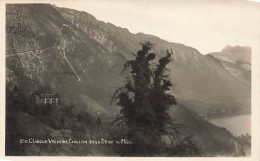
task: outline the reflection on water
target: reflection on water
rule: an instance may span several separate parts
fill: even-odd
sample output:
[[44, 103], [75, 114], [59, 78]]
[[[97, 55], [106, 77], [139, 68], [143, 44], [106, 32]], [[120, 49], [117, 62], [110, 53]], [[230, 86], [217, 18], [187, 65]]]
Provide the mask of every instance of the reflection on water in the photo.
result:
[[249, 113], [248, 115], [244, 115], [232, 116], [215, 119], [209, 120], [211, 123], [220, 127], [223, 127], [230, 131], [233, 135], [238, 136], [242, 135], [243, 134], [247, 134], [251, 135], [251, 116]]

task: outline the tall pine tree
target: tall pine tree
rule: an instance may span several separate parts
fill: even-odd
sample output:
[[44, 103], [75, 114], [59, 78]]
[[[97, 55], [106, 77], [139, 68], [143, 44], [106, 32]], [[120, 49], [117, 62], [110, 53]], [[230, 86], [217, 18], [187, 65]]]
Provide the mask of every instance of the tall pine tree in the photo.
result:
[[[118, 89], [115, 93], [113, 99], [118, 101], [117, 104], [122, 107], [120, 114], [114, 121], [114, 129], [113, 134], [116, 139], [124, 138], [130, 140], [133, 144], [125, 146], [122, 146], [116, 151], [122, 155], [147, 156], [169, 156], [182, 154], [195, 155], [199, 153], [198, 149], [191, 141], [190, 137], [183, 137], [179, 131], [178, 127], [168, 113], [169, 108], [176, 104], [176, 100], [171, 94], [167, 93], [172, 85], [168, 78], [166, 65], [171, 62], [171, 54], [167, 50], [167, 55], [161, 58], [155, 68], [152, 68], [152, 63], [155, 59], [155, 54], [150, 52], [154, 44], [148, 42], [141, 44], [143, 48], [134, 54], [135, 60], [129, 60], [125, 65], [124, 70], [130, 69], [130, 76], [126, 78], [126, 82], [124, 86]], [[169, 136], [171, 145], [166, 144], [166, 143], [162, 136]]]

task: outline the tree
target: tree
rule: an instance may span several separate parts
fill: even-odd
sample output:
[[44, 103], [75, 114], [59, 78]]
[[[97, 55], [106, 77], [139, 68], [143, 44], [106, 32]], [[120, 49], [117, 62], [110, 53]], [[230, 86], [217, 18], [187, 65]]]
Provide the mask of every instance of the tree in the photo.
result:
[[[136, 59], [127, 61], [124, 67], [124, 71], [130, 68], [130, 76], [126, 77], [126, 81], [125, 85], [117, 90], [113, 96], [113, 100], [118, 100], [117, 105], [123, 107], [114, 122], [114, 129], [113, 134], [116, 139], [124, 138], [130, 140], [133, 144], [125, 146], [120, 146], [118, 152], [122, 155], [148, 156], [169, 155], [174, 155], [183, 154], [184, 151], [189, 151], [186, 153], [192, 153], [196, 154], [198, 150], [189, 137], [182, 137], [177, 125], [169, 115], [167, 112], [172, 105], [176, 105], [176, 100], [171, 94], [167, 93], [172, 85], [168, 78], [166, 65], [171, 62], [171, 54], [167, 50], [167, 55], [159, 59], [159, 63], [154, 67], [151, 66], [155, 59], [155, 54], [150, 52], [153, 46], [151, 42], [148, 42], [141, 44], [143, 48], [136, 53], [133, 53]], [[171, 139], [169, 147], [162, 136], [167, 136]]]

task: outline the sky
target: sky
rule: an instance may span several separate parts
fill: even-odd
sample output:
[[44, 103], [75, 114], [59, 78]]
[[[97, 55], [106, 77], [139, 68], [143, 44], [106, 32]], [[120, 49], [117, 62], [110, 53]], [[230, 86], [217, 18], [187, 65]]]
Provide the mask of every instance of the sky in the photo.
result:
[[140, 32], [157, 36], [165, 40], [172, 42], [179, 43], [196, 48], [198, 50], [203, 54], [220, 51], [227, 45], [235, 46], [236, 45], [252, 47], [260, 42], [260, 2], [241, 0], [180, 0], [176, 1], [164, 0], [85, 0], [83, 1], [56, 1], [54, 4], [61, 7], [71, 8], [89, 13], [101, 21], [108, 22], [120, 27], [127, 28], [130, 32], [135, 33]]

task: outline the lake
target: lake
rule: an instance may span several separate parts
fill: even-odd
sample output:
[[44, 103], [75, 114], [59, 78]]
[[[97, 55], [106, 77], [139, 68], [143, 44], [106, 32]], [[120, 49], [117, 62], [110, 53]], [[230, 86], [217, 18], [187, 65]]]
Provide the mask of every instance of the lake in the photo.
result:
[[251, 115], [249, 114], [245, 114], [247, 115], [242, 115], [232, 116], [220, 118], [210, 120], [208, 121], [215, 125], [221, 127], [223, 127], [230, 131], [233, 135], [238, 136], [248, 133], [250, 136], [251, 134]]

